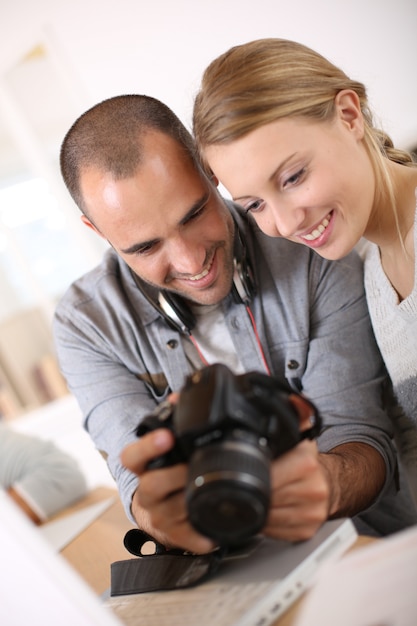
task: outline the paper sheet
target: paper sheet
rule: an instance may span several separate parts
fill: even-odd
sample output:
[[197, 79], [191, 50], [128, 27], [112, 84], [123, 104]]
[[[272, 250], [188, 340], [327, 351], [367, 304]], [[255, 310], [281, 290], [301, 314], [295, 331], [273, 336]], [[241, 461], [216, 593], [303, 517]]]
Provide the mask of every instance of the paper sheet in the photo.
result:
[[417, 527], [413, 527], [354, 551], [336, 563], [323, 567], [314, 586], [307, 596], [301, 608], [295, 626], [417, 626]]
[[38, 529], [44, 537], [52, 546], [56, 551], [60, 551], [67, 545], [114, 503], [116, 498], [113, 496], [98, 503], [93, 504], [62, 518], [43, 524]]

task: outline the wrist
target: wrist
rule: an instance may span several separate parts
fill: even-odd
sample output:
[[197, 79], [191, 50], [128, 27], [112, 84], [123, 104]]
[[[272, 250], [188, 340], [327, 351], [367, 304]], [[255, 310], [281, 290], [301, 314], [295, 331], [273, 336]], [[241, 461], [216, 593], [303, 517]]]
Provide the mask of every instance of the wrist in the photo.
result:
[[340, 459], [338, 459], [336, 454], [330, 452], [325, 454], [319, 454], [319, 461], [326, 481], [328, 486], [328, 518], [331, 519], [338, 516], [341, 506], [341, 493], [339, 476], [340, 464]]
[[385, 463], [380, 453], [370, 445], [357, 442], [351, 442], [337, 447], [327, 453], [319, 454], [320, 462], [328, 482], [329, 488], [329, 517], [351, 517], [368, 508], [376, 499], [384, 485], [386, 472]]

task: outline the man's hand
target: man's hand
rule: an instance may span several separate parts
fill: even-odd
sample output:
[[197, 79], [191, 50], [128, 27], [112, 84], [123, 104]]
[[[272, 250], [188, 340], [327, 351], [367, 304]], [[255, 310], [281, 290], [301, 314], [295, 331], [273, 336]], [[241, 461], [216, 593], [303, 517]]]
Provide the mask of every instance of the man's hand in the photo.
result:
[[330, 506], [330, 489], [326, 474], [320, 462], [316, 443], [311, 441], [304, 441], [277, 459], [273, 461], [271, 469], [271, 503], [266, 525], [263, 530], [263, 534], [276, 538], [292, 541], [303, 540], [312, 537], [322, 524], [327, 520]]
[[[263, 530], [264, 534], [276, 538], [292, 541], [304, 540], [313, 536], [323, 523], [327, 520], [330, 508], [330, 487], [328, 476], [321, 463], [316, 442], [305, 440], [271, 463], [271, 503], [266, 525]], [[311, 428], [311, 406], [300, 396], [290, 394], [290, 400], [298, 412], [301, 432]]]
[[145, 470], [149, 461], [171, 449], [174, 443], [173, 433], [166, 429], [158, 429], [142, 437], [137, 441], [124, 449], [121, 456], [121, 461], [124, 466], [139, 476], [140, 481], [132, 502], [132, 512], [139, 527], [167, 547], [180, 547], [194, 553], [207, 553], [216, 546], [211, 540], [197, 533], [188, 521], [184, 493], [186, 483], [187, 469], [185, 463], [161, 469]]
[[379, 452], [368, 444], [357, 442], [343, 444], [326, 453], [318, 453], [316, 443], [312, 441], [304, 441], [274, 461], [271, 468], [272, 491], [272, 500], [267, 522], [263, 532], [269, 536], [293, 541], [311, 538], [327, 518], [352, 517], [372, 505], [377, 498], [384, 484], [385, 478], [385, 463]]

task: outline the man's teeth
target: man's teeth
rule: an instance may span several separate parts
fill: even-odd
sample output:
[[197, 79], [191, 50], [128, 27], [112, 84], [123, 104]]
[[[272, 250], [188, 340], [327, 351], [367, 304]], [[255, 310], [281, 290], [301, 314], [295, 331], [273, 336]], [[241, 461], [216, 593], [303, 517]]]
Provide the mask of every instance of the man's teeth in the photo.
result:
[[205, 277], [209, 272], [209, 269], [206, 269], [201, 272], [201, 273], [189, 278], [189, 280], [194, 281], [200, 280], [200, 279]]
[[328, 216], [327, 216], [318, 227], [309, 234], [308, 235], [304, 235], [303, 238], [309, 241], [312, 241], [316, 239], [323, 233], [327, 226], [328, 226], [329, 222]]

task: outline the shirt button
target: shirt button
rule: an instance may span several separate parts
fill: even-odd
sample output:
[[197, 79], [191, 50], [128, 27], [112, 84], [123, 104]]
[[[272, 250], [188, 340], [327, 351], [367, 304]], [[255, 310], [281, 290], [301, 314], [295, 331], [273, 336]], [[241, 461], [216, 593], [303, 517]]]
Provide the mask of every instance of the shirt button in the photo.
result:
[[290, 359], [287, 365], [288, 369], [293, 370], [297, 369], [299, 366], [299, 362], [294, 359]]
[[166, 345], [167, 345], [168, 349], [173, 350], [177, 348], [178, 346], [178, 341], [174, 339], [172, 339], [168, 341]]
[[233, 317], [231, 321], [231, 323], [232, 327], [236, 330], [238, 330], [240, 326], [239, 321], [237, 318], [238, 317]]

